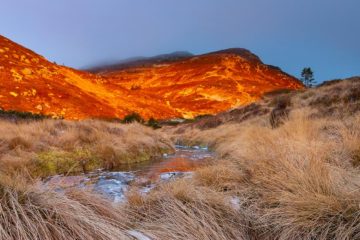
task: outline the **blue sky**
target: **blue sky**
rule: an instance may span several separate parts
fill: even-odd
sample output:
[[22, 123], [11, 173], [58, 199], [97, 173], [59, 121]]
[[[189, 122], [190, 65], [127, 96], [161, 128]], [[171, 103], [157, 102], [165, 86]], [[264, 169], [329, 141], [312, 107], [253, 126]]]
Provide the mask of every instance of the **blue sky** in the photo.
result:
[[59, 1], [43, 0], [6, 0], [1, 2], [0, 27], [0, 34], [5, 36], [39, 53], [52, 61], [78, 68], [101, 62], [118, 60], [136, 56], [148, 56], [182, 50], [191, 52], [196, 54], [233, 47], [247, 48], [259, 56], [266, 63], [280, 67], [285, 71], [298, 77], [303, 67], [308, 66], [313, 67], [317, 81], [360, 75], [360, 21], [359, 16], [360, 0], [180, 0], [63, 0]]

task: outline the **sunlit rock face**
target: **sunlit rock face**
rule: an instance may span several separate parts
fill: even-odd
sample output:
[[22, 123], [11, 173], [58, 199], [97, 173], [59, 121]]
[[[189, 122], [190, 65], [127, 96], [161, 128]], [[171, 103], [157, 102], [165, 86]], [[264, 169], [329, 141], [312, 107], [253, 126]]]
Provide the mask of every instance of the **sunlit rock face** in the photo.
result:
[[7, 110], [27, 111], [72, 119], [81, 119], [93, 117], [105, 118], [122, 117], [131, 112], [137, 112], [147, 119], [151, 117], [162, 119], [181, 117], [188, 118], [204, 114], [213, 114], [255, 101], [267, 92], [279, 89], [299, 89], [303, 87], [298, 80], [277, 68], [263, 64], [259, 58], [245, 49], [232, 49], [196, 56], [185, 56], [171, 61], [151, 62], [139, 66], [132, 64], [125, 68], [104, 68], [98, 73], [90, 73], [76, 70], [49, 62], [41, 56], [19, 45], [4, 37], [0, 36], [0, 107]]

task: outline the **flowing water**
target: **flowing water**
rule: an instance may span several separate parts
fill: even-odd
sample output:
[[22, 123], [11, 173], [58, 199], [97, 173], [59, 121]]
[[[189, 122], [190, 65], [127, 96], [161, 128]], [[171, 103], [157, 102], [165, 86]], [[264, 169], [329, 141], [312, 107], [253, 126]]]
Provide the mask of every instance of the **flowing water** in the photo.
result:
[[175, 178], [182, 177], [190, 177], [195, 168], [205, 164], [213, 159], [214, 157], [213, 153], [206, 148], [198, 147], [189, 147], [177, 145], [176, 150], [174, 154], [164, 154], [162, 158], [156, 160], [138, 164], [125, 165], [116, 171], [107, 171], [99, 170], [91, 173], [74, 176], [64, 176], [60, 175], [52, 177], [45, 182], [46, 186], [53, 187], [60, 191], [65, 188], [77, 187], [90, 190], [100, 194], [116, 202], [120, 202], [124, 200], [126, 191], [133, 185], [137, 186], [142, 193], [146, 193], [160, 183], [165, 181], [169, 181]]

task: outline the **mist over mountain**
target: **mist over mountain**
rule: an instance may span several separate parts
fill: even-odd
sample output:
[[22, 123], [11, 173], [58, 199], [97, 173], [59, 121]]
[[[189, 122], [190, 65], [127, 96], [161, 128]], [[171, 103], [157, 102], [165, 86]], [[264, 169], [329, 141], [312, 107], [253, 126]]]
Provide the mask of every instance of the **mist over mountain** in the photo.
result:
[[96, 73], [113, 70], [118, 70], [127, 68], [132, 67], [141, 67], [150, 66], [154, 64], [168, 63], [180, 60], [194, 56], [192, 53], [185, 51], [177, 51], [172, 53], [166, 54], [157, 55], [152, 57], [141, 57], [143, 56], [129, 58], [118, 61], [109, 61], [105, 63], [92, 65], [87, 67], [81, 68], [85, 71]]

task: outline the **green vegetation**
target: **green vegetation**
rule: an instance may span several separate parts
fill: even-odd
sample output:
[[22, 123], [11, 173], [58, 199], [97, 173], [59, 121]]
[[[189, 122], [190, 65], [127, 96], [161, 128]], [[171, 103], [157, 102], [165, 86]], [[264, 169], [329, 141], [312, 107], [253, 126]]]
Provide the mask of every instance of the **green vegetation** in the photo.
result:
[[12, 110], [4, 110], [0, 108], [0, 118], [10, 119], [17, 120], [40, 120], [44, 119], [51, 118], [51, 117], [47, 115], [39, 114], [28, 112], [24, 112]]
[[48, 151], [39, 153], [37, 157], [31, 162], [33, 171], [32, 174], [36, 176], [50, 176], [60, 174], [64, 174], [84, 172], [85, 173], [102, 167], [102, 162], [93, 154], [89, 150], [83, 149], [77, 149], [71, 152], [61, 151]]
[[140, 116], [141, 115], [135, 112], [132, 113], [127, 115], [123, 118], [122, 123], [128, 124], [129, 123], [137, 122], [139, 123], [143, 123], [146, 121]]
[[161, 128], [161, 126], [159, 122], [153, 118], [151, 117], [148, 121], [146, 125], [153, 128], [153, 129], [157, 129]]

